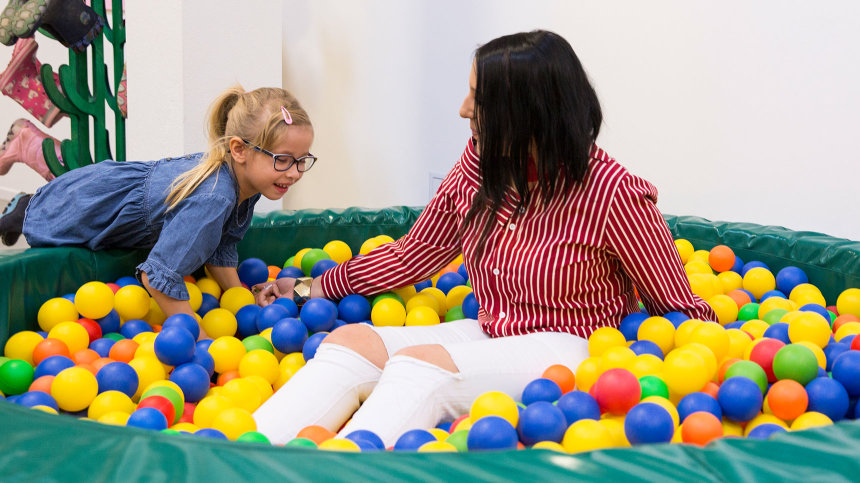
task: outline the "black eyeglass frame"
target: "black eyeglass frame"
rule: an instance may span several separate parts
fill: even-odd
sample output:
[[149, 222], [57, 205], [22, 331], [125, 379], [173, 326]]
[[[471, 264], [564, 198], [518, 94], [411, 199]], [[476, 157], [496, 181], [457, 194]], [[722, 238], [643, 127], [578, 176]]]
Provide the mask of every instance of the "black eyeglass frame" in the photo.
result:
[[[273, 158], [273, 170], [280, 172], [285, 172], [290, 170], [295, 165], [297, 170], [302, 173], [310, 170], [318, 159], [315, 155], [310, 154], [296, 158], [294, 156], [287, 154], [276, 154], [264, 149], [260, 146], [256, 145], [245, 139], [241, 140], [250, 147], [255, 150]], [[285, 158], [292, 159], [285, 169], [279, 169], [277, 165], [278, 161]], [[299, 167], [299, 162], [304, 160], [306, 165], [303, 169]]]

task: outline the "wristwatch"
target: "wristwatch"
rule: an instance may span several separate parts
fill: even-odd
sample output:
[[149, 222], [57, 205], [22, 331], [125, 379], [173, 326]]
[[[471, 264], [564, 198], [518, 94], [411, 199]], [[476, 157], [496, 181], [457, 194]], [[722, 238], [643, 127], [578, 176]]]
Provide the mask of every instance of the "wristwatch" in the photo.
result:
[[312, 277], [300, 277], [296, 279], [293, 291], [293, 300], [299, 308], [310, 298], [313, 279]]

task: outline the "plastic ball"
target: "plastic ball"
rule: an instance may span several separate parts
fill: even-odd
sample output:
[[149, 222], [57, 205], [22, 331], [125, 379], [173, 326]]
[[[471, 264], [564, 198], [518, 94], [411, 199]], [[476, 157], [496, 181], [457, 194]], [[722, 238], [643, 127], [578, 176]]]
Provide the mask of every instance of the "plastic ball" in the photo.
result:
[[773, 275], [767, 268], [761, 267], [755, 267], [750, 269], [743, 274], [743, 288], [752, 293], [759, 300], [764, 293], [775, 289], [776, 285], [775, 277]]
[[146, 316], [150, 308], [150, 297], [146, 290], [142, 287], [137, 285], [128, 285], [119, 289], [114, 295], [114, 308], [122, 319], [128, 320], [133, 319], [140, 319]]
[[181, 389], [186, 401], [191, 402], [198, 402], [205, 396], [209, 389], [209, 374], [202, 366], [192, 363], [186, 363], [176, 367], [169, 376], [171, 381], [178, 385]]
[[668, 354], [674, 346], [675, 327], [670, 321], [662, 317], [649, 317], [640, 323], [637, 333], [638, 340], [649, 340], [655, 343], [660, 347], [664, 354]]
[[288, 309], [278, 304], [271, 304], [257, 311], [256, 320], [256, 325], [257, 333], [261, 332], [266, 329], [274, 326], [279, 320], [290, 317]]
[[689, 415], [698, 412], [706, 412], [715, 416], [718, 420], [722, 419], [722, 410], [717, 400], [710, 395], [702, 392], [694, 392], [683, 397], [677, 405], [680, 421], [683, 423]]
[[190, 361], [194, 357], [195, 340], [190, 332], [180, 327], [170, 327], [159, 332], [155, 339], [154, 346], [155, 353], [159, 360], [165, 364], [173, 366], [177, 366]]
[[472, 403], [469, 414], [472, 421], [476, 421], [481, 418], [488, 416], [498, 416], [505, 419], [510, 423], [513, 428], [517, 426], [519, 415], [519, 410], [515, 401], [507, 394], [497, 391], [491, 391], [479, 395]]
[[0, 365], [0, 392], [6, 396], [11, 396], [21, 394], [27, 391], [34, 379], [34, 370], [32, 366], [25, 361], [17, 359], [10, 359]]
[[254, 375], [260, 376], [270, 384], [275, 384], [279, 375], [279, 367], [277, 358], [271, 352], [264, 350], [258, 349], [247, 352], [242, 358], [238, 368], [240, 377], [246, 377]]
[[[171, 404], [173, 412], [168, 418], [169, 422], [175, 423], [181, 420], [186, 409], [186, 405], [183, 392], [181, 388], [171, 381], [156, 381], [145, 388], [140, 396], [141, 400], [151, 396], [160, 396], [167, 399]], [[193, 416], [193, 407], [191, 413]], [[166, 385], [158, 385], [162, 383]]]
[[717, 272], [724, 272], [729, 270], [733, 267], [735, 260], [735, 254], [730, 247], [723, 245], [718, 245], [710, 250], [708, 260], [711, 267]]
[[37, 319], [39, 327], [44, 331], [49, 331], [57, 324], [61, 322], [72, 321], [79, 319], [79, 315], [74, 303], [71, 301], [61, 297], [50, 299], [41, 305], [37, 314]]
[[779, 425], [771, 423], [766, 423], [757, 426], [751, 430], [747, 434], [747, 438], [752, 439], [768, 439], [775, 433], [784, 432], [787, 430]]
[[[58, 355], [56, 356], [51, 356], [42, 361], [35, 369], [32, 374], [34, 380], [46, 375], [55, 375], [67, 368], [75, 366], [75, 363], [67, 356]], [[8, 395], [8, 391], [1, 391]]]
[[384, 299], [379, 301], [372, 307], [371, 316], [371, 320], [375, 326], [404, 326], [406, 318], [406, 310], [402, 303], [393, 299]]
[[473, 319], [477, 319], [478, 315], [479, 308], [480, 308], [474, 293], [468, 293], [464, 299], [462, 305], [463, 313], [466, 318]]
[[125, 394], [130, 397], [134, 395], [138, 388], [138, 376], [134, 369], [124, 362], [111, 362], [102, 367], [96, 374], [97, 385], [99, 393], [110, 391], [117, 391]]
[[167, 378], [165, 369], [161, 362], [154, 356], [145, 356], [141, 357], [136, 357], [127, 363], [134, 369], [138, 376], [139, 382], [138, 389], [133, 397], [137, 398], [142, 394], [143, 390], [153, 383]]
[[421, 429], [415, 429], [403, 433], [397, 440], [393, 448], [396, 451], [414, 451], [424, 444], [430, 442], [437, 441], [436, 437], [428, 431]]
[[25, 361], [32, 365], [34, 364], [33, 355], [35, 347], [45, 339], [39, 334], [33, 331], [21, 331], [10, 336], [7, 340], [4, 350], [4, 355], [10, 359], [17, 359]]
[[151, 395], [146, 397], [142, 397], [136, 409], [147, 408], [152, 408], [157, 410], [163, 414], [169, 426], [173, 423], [176, 412], [175, 408], [170, 400], [163, 396], [157, 395]]
[[371, 306], [368, 300], [361, 295], [351, 294], [343, 298], [337, 305], [338, 313], [338, 318], [350, 323], [357, 323], [366, 320], [370, 320], [371, 312]]
[[459, 449], [452, 444], [447, 442], [441, 441], [432, 441], [422, 445], [422, 446], [418, 448], [417, 452], [422, 453], [428, 453], [451, 452], [457, 452]]
[[81, 350], [86, 349], [90, 342], [89, 335], [85, 328], [80, 323], [69, 321], [67, 322], [61, 322], [54, 326], [49, 332], [47, 338], [63, 341], [67, 346], [70, 353], [74, 353]]
[[308, 337], [302, 348], [302, 352], [305, 362], [309, 361], [314, 357], [317, 350], [319, 346], [328, 334], [327, 332], [318, 332]]
[[59, 355], [69, 357], [71, 356], [69, 349], [66, 343], [58, 339], [49, 337], [41, 340], [32, 350], [30, 358], [33, 365], [37, 365], [47, 358], [53, 356]]
[[808, 341], [821, 348], [825, 347], [828, 343], [832, 332], [829, 322], [824, 317], [817, 313], [813, 312], [802, 312], [790, 322], [788, 331], [789, 337], [792, 342]]
[[589, 391], [600, 374], [599, 369], [599, 358], [593, 357], [589, 357], [581, 362], [575, 371], [575, 375], [577, 383], [577, 387], [581, 390], [585, 391]]
[[806, 390], [809, 399], [808, 410], [821, 413], [827, 416], [834, 421], [838, 421], [846, 417], [849, 406], [849, 396], [843, 385], [839, 382], [828, 377], [818, 377], [806, 385]]
[[132, 339], [142, 333], [149, 332], [153, 332], [152, 327], [145, 321], [138, 319], [127, 320], [121, 327], [119, 332], [128, 339]]
[[734, 377], [724, 381], [719, 388], [718, 397], [718, 401], [724, 417], [737, 422], [745, 422], [754, 418], [762, 408], [763, 398], [760, 387], [753, 381], [745, 377]]
[[213, 341], [208, 350], [209, 354], [213, 357], [215, 364], [215, 372], [222, 373], [229, 371], [238, 369], [239, 363], [246, 352], [244, 345], [236, 337], [222, 336]]
[[40, 391], [33, 391], [31, 390], [20, 395], [15, 399], [15, 403], [21, 406], [33, 408], [36, 406], [46, 406], [52, 408], [55, 412], [59, 410], [58, 404], [50, 394]]
[[649, 315], [643, 312], [634, 312], [624, 317], [621, 321], [618, 328], [622, 333], [627, 341], [633, 341], [637, 340], [639, 327], [643, 321], [649, 317]]
[[327, 332], [331, 330], [337, 318], [338, 312], [336, 304], [328, 299], [322, 298], [315, 298], [307, 301], [300, 310], [299, 318], [307, 327], [309, 331], [313, 333], [320, 332]]
[[832, 378], [841, 383], [848, 393], [849, 396], [853, 398], [860, 396], [860, 351], [856, 350], [850, 350], [838, 356], [833, 363], [832, 370]]
[[417, 306], [407, 312], [404, 326], [422, 326], [437, 325], [441, 322], [438, 313], [430, 307], [424, 306]]
[[228, 408], [216, 415], [211, 424], [212, 429], [220, 431], [231, 440], [235, 440], [241, 435], [250, 431], [256, 431], [257, 425], [250, 412], [241, 408]]
[[741, 360], [731, 365], [724, 374], [724, 381], [734, 377], [744, 377], [756, 383], [759, 387], [763, 394], [767, 391], [768, 383], [768, 378], [763, 368], [756, 363], [751, 361]]
[[132, 427], [144, 429], [160, 431], [165, 429], [168, 427], [167, 418], [157, 409], [149, 407], [145, 407], [136, 410], [129, 416], [126, 425]]
[[566, 431], [561, 444], [567, 453], [574, 453], [611, 447], [614, 442], [610, 431], [598, 421], [587, 419], [582, 419], [571, 424]]
[[385, 445], [381, 438], [373, 432], [368, 430], [356, 430], [345, 436], [345, 438], [354, 441], [360, 446], [362, 446], [362, 450], [365, 451], [364, 446], [368, 446], [374, 450], [385, 450]]
[[[822, 306], [826, 306], [826, 301], [821, 292], [816, 286], [808, 283], [796, 285], [789, 295], [789, 299], [794, 302], [800, 307], [809, 303], [814, 303]], [[840, 311], [840, 313], [846, 313], [841, 311]]]
[[627, 369], [615, 368], [607, 371], [600, 375], [592, 388], [592, 392], [602, 410], [618, 415], [625, 414], [640, 401], [641, 389], [638, 379]]
[[817, 412], [809, 411], [797, 417], [792, 423], [790, 427], [791, 431], [796, 431], [818, 427], [828, 426], [833, 424], [833, 421], [825, 415]]
[[674, 244], [680, 256], [682, 263], [687, 263], [690, 257], [694, 252], [694, 248], [692, 244], [688, 240], [684, 239], [674, 239]]
[[271, 441], [264, 435], [256, 431], [249, 431], [242, 434], [234, 440], [238, 442], [258, 443], [262, 444], [271, 445]]
[[777, 379], [791, 379], [796, 381], [803, 385], [807, 384], [818, 375], [818, 362], [816, 356], [810, 349], [799, 344], [790, 344], [780, 349], [773, 358], [773, 372]]
[[[257, 316], [261, 309], [261, 307], [256, 305], [247, 305], [237, 311], [235, 315], [236, 326], [235, 337], [244, 338], [259, 333], [257, 326]], [[203, 320], [206, 321], [205, 314]]]
[[136, 406], [128, 394], [118, 391], [111, 390], [102, 392], [95, 397], [88, 408], [87, 416], [91, 419], [98, 420], [106, 414], [117, 411], [125, 413], [129, 415], [136, 409]]
[[80, 411], [88, 407], [98, 393], [98, 383], [95, 376], [89, 371], [83, 368], [77, 367], [71, 367], [60, 372], [54, 379], [51, 386], [51, 394], [57, 402], [60, 408], [66, 411], [73, 412]]
[[235, 314], [243, 307], [247, 305], [255, 305], [255, 300], [254, 295], [247, 289], [243, 287], [233, 287], [226, 290], [222, 295], [220, 301], [221, 307], [226, 309]]
[[304, 345], [308, 338], [308, 331], [306, 325], [298, 319], [289, 317], [279, 320], [272, 329], [271, 336], [273, 347], [284, 354], [297, 352], [301, 352]]
[[722, 437], [724, 434], [723, 426], [719, 418], [709, 412], [701, 411], [689, 414], [684, 420], [684, 422], [681, 426], [681, 438], [683, 442], [703, 446], [715, 439]]
[[839, 294], [836, 305], [839, 314], [850, 314], [860, 318], [860, 289], [856, 288], [848, 288]]
[[701, 390], [704, 385], [709, 381], [711, 376], [706, 372], [706, 362], [699, 354], [689, 351], [673, 351], [667, 355], [664, 362], [662, 378], [672, 392], [682, 395]]
[[599, 357], [610, 348], [619, 346], [623, 347], [627, 346], [625, 336], [618, 330], [612, 327], [600, 327], [594, 331], [588, 339], [588, 347], [589, 355], [595, 357]]
[[262, 260], [258, 258], [249, 258], [242, 261], [239, 265], [237, 270], [240, 281], [249, 287], [252, 287], [257, 284], [266, 282], [269, 277], [268, 265]]
[[105, 284], [101, 282], [94, 281], [83, 284], [75, 294], [75, 309], [83, 316], [92, 319], [97, 319], [106, 316], [114, 307], [114, 292]]
[[548, 379], [556, 383], [564, 394], [575, 389], [575, 375], [573, 371], [566, 366], [560, 364], [556, 364], [547, 368], [540, 377]]
[[277, 274], [276, 279], [285, 278], [297, 278], [305, 276], [301, 269], [293, 266], [286, 266]]
[[440, 289], [443, 293], [447, 294], [453, 287], [458, 286], [465, 285], [467, 280], [458, 273], [454, 272], [450, 272], [448, 273], [442, 274], [436, 282], [436, 288]]
[[467, 446], [470, 451], [481, 451], [504, 450], [514, 449], [517, 447], [518, 435], [517, 431], [507, 419], [497, 416], [485, 416], [475, 421], [472, 426], [467, 436]]
[[538, 378], [528, 383], [523, 391], [521, 399], [522, 403], [527, 406], [538, 401], [545, 401], [551, 403], [557, 401], [562, 394], [561, 388], [552, 380], [542, 378]]
[[467, 295], [473, 292], [472, 288], [465, 285], [459, 285], [451, 288], [446, 294], [446, 306], [450, 308], [462, 305], [464, 300]]
[[627, 412], [624, 422], [624, 431], [628, 441], [632, 444], [666, 443], [670, 441], [675, 431], [675, 425], [669, 412], [657, 404], [644, 402], [636, 405]]
[[[448, 322], [467, 319], [467, 317], [463, 314], [461, 305], [456, 305], [449, 308], [444, 317], [444, 321]], [[407, 315], [407, 321], [406, 325], [409, 325], [408, 318], [408, 313]]]
[[207, 335], [213, 339], [226, 336], [234, 336], [238, 328], [238, 323], [236, 315], [232, 312], [224, 308], [213, 308], [206, 313], [202, 318], [199, 325]]
[[321, 249], [334, 261], [339, 264], [349, 260], [353, 255], [351, 249], [345, 242], [338, 240], [331, 240]]
[[565, 415], [556, 405], [546, 401], [540, 401], [527, 405], [522, 412], [519, 419], [517, 430], [520, 441], [527, 445], [532, 445], [541, 441], [552, 441], [560, 443], [568, 426]]

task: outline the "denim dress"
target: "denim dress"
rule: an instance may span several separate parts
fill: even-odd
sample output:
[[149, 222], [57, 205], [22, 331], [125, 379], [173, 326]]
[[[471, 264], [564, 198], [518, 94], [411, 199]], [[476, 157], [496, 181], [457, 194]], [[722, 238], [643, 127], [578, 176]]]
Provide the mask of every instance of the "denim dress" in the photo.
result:
[[151, 162], [123, 162], [105, 161], [70, 171], [44, 185], [32, 197], [26, 210], [23, 233], [31, 247], [82, 246], [94, 250], [117, 248], [151, 248], [148, 258], [137, 267], [137, 274], [145, 272], [152, 287], [175, 299], [185, 300], [189, 298], [183, 277], [192, 273], [205, 263], [215, 266], [234, 267], [238, 264], [237, 243], [242, 239], [250, 224], [259, 193], [239, 204], [239, 187], [228, 164], [223, 164], [217, 172], [206, 179], [184, 200], [169, 212], [165, 203], [173, 179], [200, 163], [203, 152], [178, 158], [168, 158]]

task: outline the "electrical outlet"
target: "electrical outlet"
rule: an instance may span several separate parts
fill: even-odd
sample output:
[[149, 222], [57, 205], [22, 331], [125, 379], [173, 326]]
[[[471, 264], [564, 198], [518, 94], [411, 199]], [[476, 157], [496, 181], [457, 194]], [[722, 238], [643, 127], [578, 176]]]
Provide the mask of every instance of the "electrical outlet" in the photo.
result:
[[445, 175], [439, 173], [429, 172], [429, 195], [428, 200], [433, 198], [441, 184], [444, 179]]

